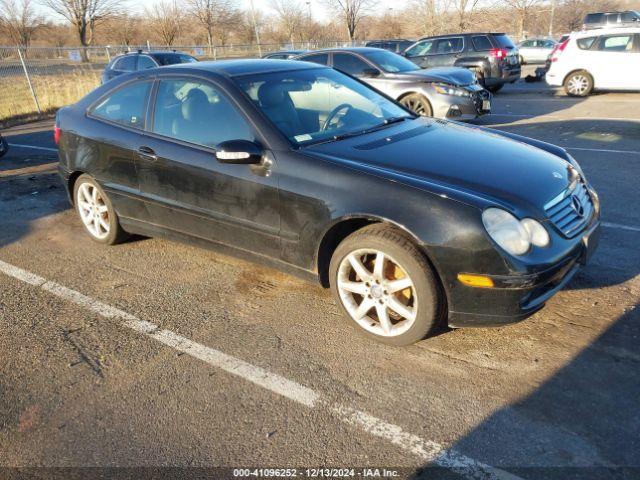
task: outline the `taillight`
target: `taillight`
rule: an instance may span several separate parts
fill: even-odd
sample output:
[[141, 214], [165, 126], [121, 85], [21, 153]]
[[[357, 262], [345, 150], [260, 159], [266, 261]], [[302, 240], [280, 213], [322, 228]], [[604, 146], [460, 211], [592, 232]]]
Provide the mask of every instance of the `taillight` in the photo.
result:
[[495, 49], [491, 49], [489, 53], [491, 57], [498, 58], [505, 58], [508, 54], [507, 50], [502, 48], [493, 48]]
[[552, 63], [558, 60], [557, 55], [558, 55], [563, 52], [567, 45], [569, 40], [568, 39], [555, 46], [550, 55], [550, 59]]
[[60, 138], [61, 134], [61, 130], [59, 126], [55, 125], [54, 128], [54, 140], [56, 145], [60, 144], [59, 143]]

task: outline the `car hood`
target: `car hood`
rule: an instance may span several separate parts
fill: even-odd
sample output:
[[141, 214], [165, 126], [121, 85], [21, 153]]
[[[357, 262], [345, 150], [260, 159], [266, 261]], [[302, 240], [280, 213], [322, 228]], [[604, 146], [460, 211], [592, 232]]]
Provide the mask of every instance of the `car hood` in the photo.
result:
[[450, 84], [457, 86], [465, 86], [475, 83], [476, 79], [474, 73], [465, 68], [452, 67], [446, 68], [432, 68], [407, 72], [397, 73], [391, 74], [395, 78], [414, 81], [431, 82], [440, 82]]
[[543, 216], [544, 205], [569, 186], [570, 165], [567, 161], [546, 151], [523, 142], [507, 138], [497, 133], [442, 120], [417, 118], [368, 134], [337, 141], [306, 147], [305, 151], [348, 166], [437, 193], [446, 195], [482, 207], [489, 203], [497, 203], [517, 211], [522, 209], [530, 216], [532, 207]]

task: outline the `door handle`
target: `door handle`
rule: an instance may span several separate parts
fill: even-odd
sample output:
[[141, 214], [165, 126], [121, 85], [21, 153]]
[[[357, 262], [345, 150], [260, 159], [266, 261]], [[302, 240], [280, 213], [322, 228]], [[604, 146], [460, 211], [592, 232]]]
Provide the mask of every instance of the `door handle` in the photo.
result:
[[141, 146], [138, 150], [138, 153], [141, 157], [154, 161], [158, 158], [154, 150], [149, 147], [145, 146]]

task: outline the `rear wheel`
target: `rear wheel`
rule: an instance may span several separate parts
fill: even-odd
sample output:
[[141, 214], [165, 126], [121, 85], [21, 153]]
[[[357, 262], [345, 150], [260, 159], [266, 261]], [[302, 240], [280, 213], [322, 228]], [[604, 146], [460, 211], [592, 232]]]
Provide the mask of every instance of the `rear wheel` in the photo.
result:
[[386, 225], [377, 224], [358, 230], [342, 241], [332, 256], [330, 267], [330, 281], [334, 296], [344, 311], [361, 333], [383, 343], [399, 346], [412, 344], [423, 338], [440, 323], [443, 301], [437, 281], [426, 259], [406, 234]]
[[86, 230], [94, 241], [105, 244], [111, 245], [119, 242], [125, 239], [127, 235], [121, 227], [116, 213], [107, 195], [94, 179], [90, 175], [82, 174], [76, 181], [74, 185], [74, 201], [77, 212]]
[[502, 89], [504, 85], [505, 84], [499, 84], [491, 86], [487, 87], [484, 87], [492, 93], [496, 93]]
[[431, 117], [433, 115], [432, 108], [428, 99], [424, 96], [420, 94], [415, 93], [404, 96], [398, 101], [404, 106], [411, 110], [418, 115]]
[[589, 95], [593, 89], [593, 78], [589, 73], [583, 70], [579, 70], [571, 73], [565, 78], [564, 87], [565, 91], [569, 96], [584, 97]]

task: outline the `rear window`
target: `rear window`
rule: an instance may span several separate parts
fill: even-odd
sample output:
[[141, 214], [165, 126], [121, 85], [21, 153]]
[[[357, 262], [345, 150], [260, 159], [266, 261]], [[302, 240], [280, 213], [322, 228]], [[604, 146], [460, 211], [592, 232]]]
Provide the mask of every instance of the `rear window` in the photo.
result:
[[582, 38], [577, 40], [576, 42], [578, 47], [583, 50], [589, 50], [592, 46], [597, 37], [588, 37], [586, 38]]
[[587, 24], [604, 23], [604, 14], [600, 13], [594, 13], [590, 14], [587, 14], [585, 18], [585, 23]]
[[515, 45], [511, 39], [506, 35], [494, 35], [494, 39], [501, 48], [510, 49], [515, 48]]
[[472, 42], [476, 51], [487, 51], [492, 49], [493, 47], [488, 37], [484, 35], [482, 36], [472, 36]]

